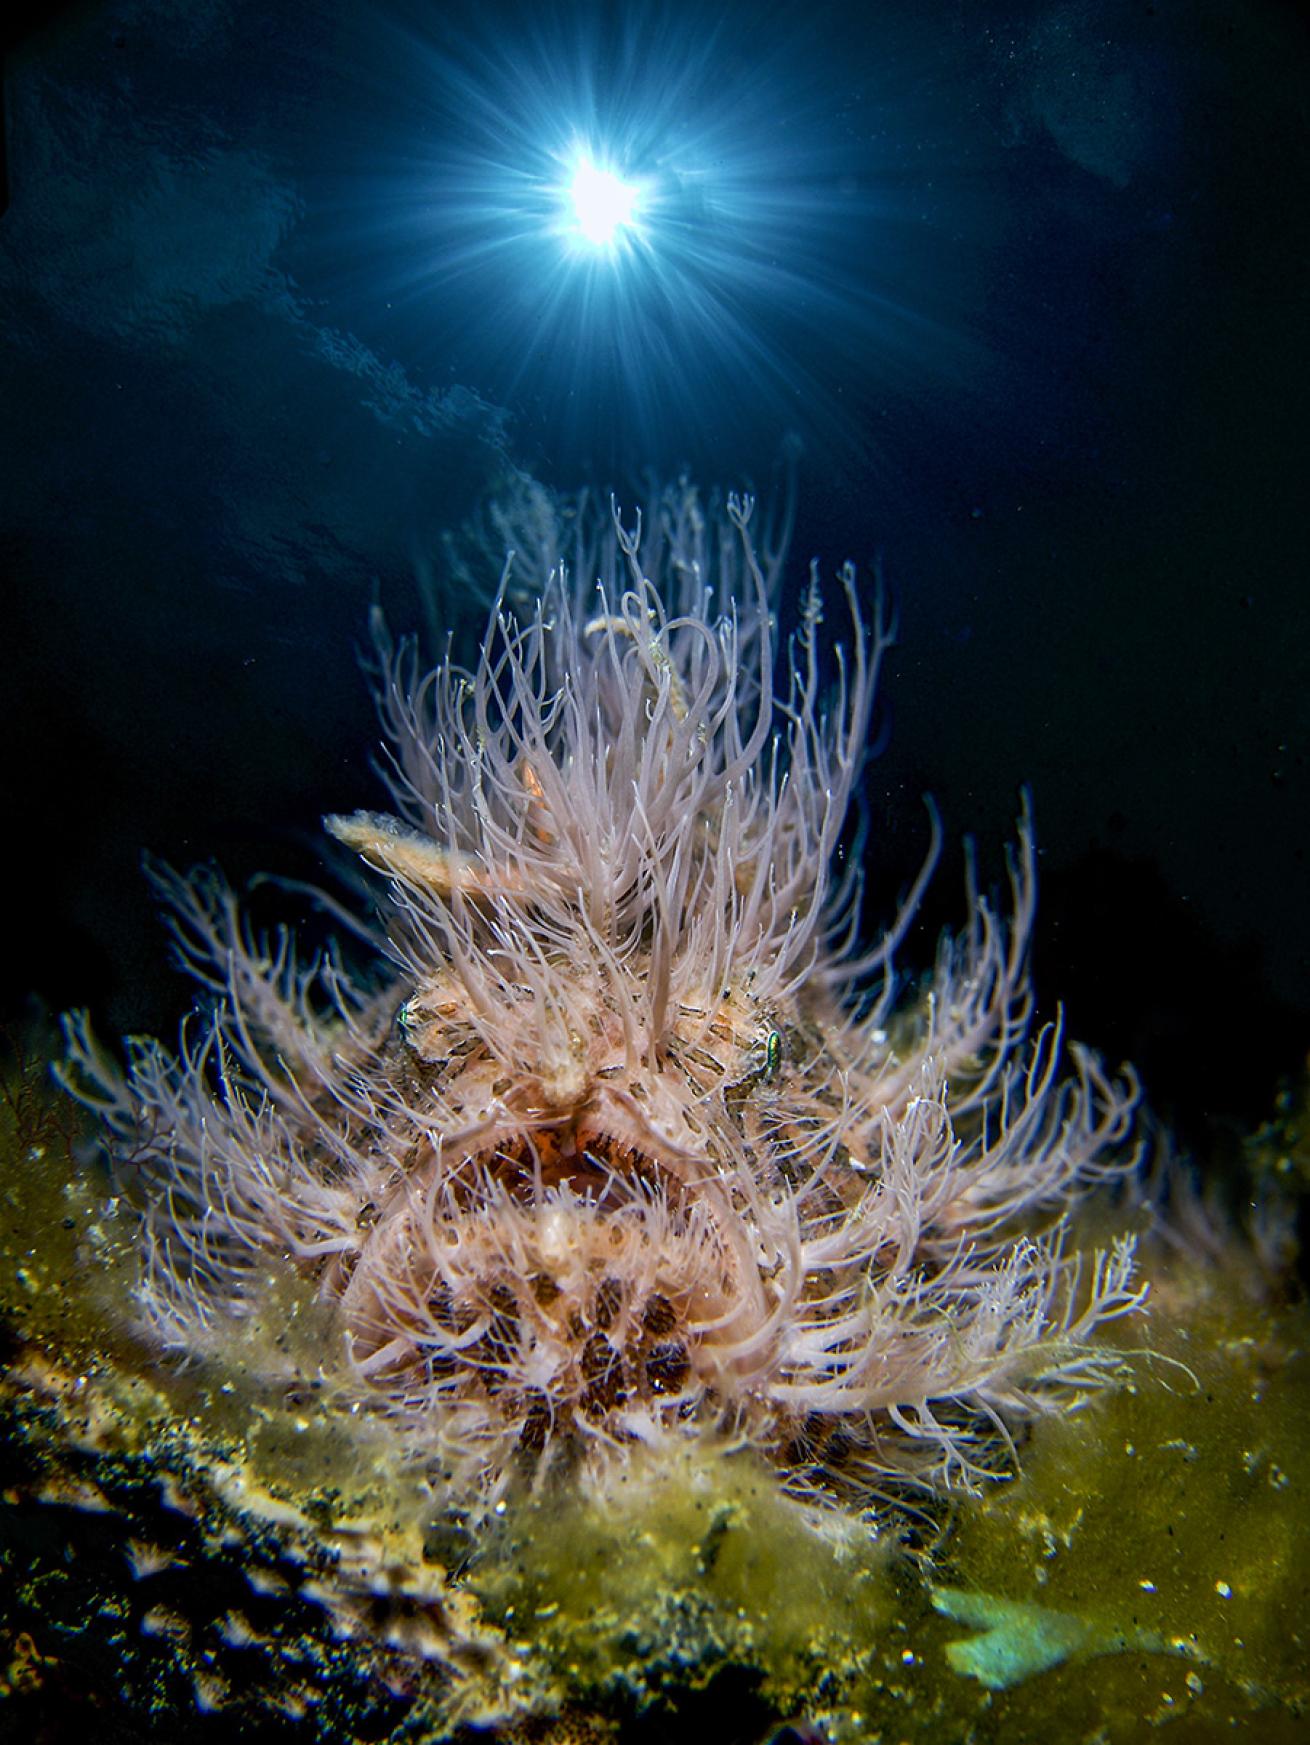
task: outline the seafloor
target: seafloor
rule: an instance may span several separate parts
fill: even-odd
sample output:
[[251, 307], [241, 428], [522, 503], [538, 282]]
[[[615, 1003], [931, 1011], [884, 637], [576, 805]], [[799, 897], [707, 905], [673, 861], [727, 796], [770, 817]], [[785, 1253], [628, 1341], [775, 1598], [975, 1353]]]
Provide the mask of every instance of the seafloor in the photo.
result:
[[[131, 1243], [93, 1165], [79, 1164], [77, 1118], [47, 1088], [39, 1050], [10, 1064], [3, 1107], [1, 1299], [7, 1341], [0, 1462], [0, 1735], [15, 1739], [345, 1741], [833, 1740], [933, 1741], [1302, 1739], [1307, 1736], [1310, 1436], [1306, 1309], [1269, 1257], [1196, 1204], [1168, 1237], [1146, 1235], [1149, 1307], [1116, 1327], [1132, 1379], [1079, 1412], [1037, 1421], [1008, 1484], [871, 1523], [802, 1509], [755, 1459], [711, 1443], [629, 1464], [604, 1494], [561, 1489], [508, 1504], [476, 1534], [439, 1513], [380, 1428], [315, 1411], [313, 1372], [324, 1329], [315, 1306], [288, 1282], [276, 1318], [222, 1363], [179, 1372], [162, 1366], [124, 1330]], [[1293, 1090], [1246, 1151], [1254, 1191], [1295, 1196], [1308, 1174], [1304, 1093]], [[272, 1337], [305, 1369], [304, 1388], [263, 1384], [260, 1341]]]

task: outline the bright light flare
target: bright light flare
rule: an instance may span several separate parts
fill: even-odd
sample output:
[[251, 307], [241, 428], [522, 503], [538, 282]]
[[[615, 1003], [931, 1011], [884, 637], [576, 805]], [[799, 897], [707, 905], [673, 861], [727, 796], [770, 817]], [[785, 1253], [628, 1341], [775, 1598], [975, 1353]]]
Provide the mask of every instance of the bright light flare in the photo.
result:
[[[802, 8], [758, 31], [755, 0], [693, 29], [686, 8], [576, 0], [567, 7], [524, 3], [530, 29], [502, 30], [482, 0], [446, 0], [439, 48], [402, 33], [378, 68], [393, 75], [367, 175], [352, 151], [342, 177], [360, 192], [362, 296], [397, 312], [407, 357], [457, 377], [491, 403], [632, 464], [684, 462], [691, 430], [706, 440], [723, 424], [764, 433], [811, 428], [864, 445], [890, 391], [920, 399], [924, 371], [955, 381], [970, 361], [926, 303], [941, 290], [927, 220], [910, 150], [925, 118], [898, 110], [888, 66], [898, 57], [876, 34], [836, 42]], [[397, 107], [394, 86], [409, 73], [415, 100]]]
[[611, 170], [603, 168], [584, 156], [576, 166], [568, 191], [575, 227], [585, 241], [598, 248], [612, 248], [636, 225], [641, 193], [636, 184], [626, 182]]

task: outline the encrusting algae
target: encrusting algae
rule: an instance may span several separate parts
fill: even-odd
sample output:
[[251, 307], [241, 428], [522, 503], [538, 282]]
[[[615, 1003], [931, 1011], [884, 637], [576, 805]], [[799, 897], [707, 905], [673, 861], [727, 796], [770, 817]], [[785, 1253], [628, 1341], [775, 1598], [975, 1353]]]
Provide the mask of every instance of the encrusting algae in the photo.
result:
[[[1126, 1220], [1090, 1252], [1078, 1240], [1089, 1194], [1133, 1172], [1135, 1083], [1032, 1017], [1026, 961], [1034, 898], [1032, 833], [1022, 818], [1007, 917], [970, 885], [965, 932], [942, 943], [931, 980], [903, 1002], [894, 963], [929, 867], [880, 942], [860, 949], [861, 853], [841, 854], [890, 621], [843, 569], [846, 634], [827, 644], [815, 575], [780, 660], [773, 622], [785, 545], [756, 553], [748, 499], [710, 513], [682, 486], [637, 520], [579, 512], [526, 560], [537, 603], [511, 612], [509, 564], [477, 668], [421, 668], [415, 647], [373, 628], [394, 812], [339, 815], [326, 824], [382, 881], [375, 968], [353, 975], [335, 950], [301, 962], [288, 935], [258, 935], [215, 874], [155, 872], [202, 1001], [174, 1050], [134, 1037], [124, 1073], [74, 1016], [62, 1076], [102, 1122], [108, 1193], [84, 1169], [62, 1195], [63, 1245], [100, 1273], [79, 1323], [34, 1250], [4, 1278], [18, 1343], [3, 1395], [18, 1449], [9, 1502], [90, 1513], [100, 1534], [85, 1563], [121, 1636], [149, 1640], [145, 1707], [284, 1714], [327, 1737], [447, 1738], [468, 1725], [505, 1737], [600, 1738], [634, 1714], [677, 1711], [695, 1690], [744, 1692], [740, 1738], [791, 1715], [858, 1739], [879, 1703], [966, 1714], [968, 1658], [917, 1695], [909, 1624], [941, 1643], [931, 1608], [978, 1623], [989, 1601], [928, 1589], [892, 1558], [908, 1518], [942, 1522], [944, 1502], [1014, 1475], [1017, 1443], [1138, 1372], [1127, 1339], [1105, 1337], [1143, 1306]], [[1111, 1647], [1156, 1651], [1155, 1637], [1110, 1629]], [[213, 1574], [203, 1602], [178, 1572]]]

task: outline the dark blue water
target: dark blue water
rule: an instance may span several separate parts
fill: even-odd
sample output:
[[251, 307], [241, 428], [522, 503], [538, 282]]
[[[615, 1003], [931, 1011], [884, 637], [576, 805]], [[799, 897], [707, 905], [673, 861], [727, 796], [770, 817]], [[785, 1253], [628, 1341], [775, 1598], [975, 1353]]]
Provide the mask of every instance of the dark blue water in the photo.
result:
[[[1067, 998], [1075, 1031], [1144, 1065], [1150, 1092], [1186, 1124], [1257, 1114], [1310, 1037], [1310, 903], [1307, 898], [1310, 599], [1306, 573], [1306, 38], [1292, 6], [1070, 3], [626, 7], [476, 5], [83, 5], [17, 26], [5, 68], [7, 209], [0, 223], [0, 536], [6, 568], [4, 727], [11, 900], [5, 1001], [92, 1002], [109, 1030], [165, 1024], [178, 1004], [138, 866], [143, 847], [183, 864], [215, 856], [238, 881], [262, 867], [306, 878], [320, 873], [319, 815], [377, 799], [365, 766], [376, 737], [354, 656], [372, 598], [403, 628], [422, 618], [415, 578], [476, 503], [519, 470], [554, 488], [612, 484], [634, 497], [647, 469], [769, 490], [795, 465], [798, 557], [882, 559], [902, 622], [886, 694], [890, 739], [871, 776], [873, 905], [886, 913], [923, 845], [922, 791], [935, 792], [950, 833], [975, 832], [992, 877], [1024, 782], [1032, 789], [1045, 884], [1036, 966], [1045, 1004]], [[584, 148], [640, 187], [640, 226], [611, 258], [578, 248], [559, 193]], [[959, 911], [958, 864], [948, 859], [918, 942]]]

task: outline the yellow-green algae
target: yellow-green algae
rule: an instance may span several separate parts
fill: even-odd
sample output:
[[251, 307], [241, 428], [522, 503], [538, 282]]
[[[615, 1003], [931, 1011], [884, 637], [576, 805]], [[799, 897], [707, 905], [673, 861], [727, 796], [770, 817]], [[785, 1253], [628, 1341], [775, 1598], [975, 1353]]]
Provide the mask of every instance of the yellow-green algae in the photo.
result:
[[[1001, 1702], [977, 1685], [972, 1709], [1005, 1714], [1005, 1738], [1086, 1737], [1089, 1714], [1111, 1739], [1146, 1739], [1160, 1722], [1186, 1720], [1181, 1737], [1202, 1739], [1249, 1727], [1266, 1740], [1301, 1739], [1310, 1713], [1310, 1543], [1310, 1369], [1306, 1312], [1251, 1299], [1241, 1288], [1249, 1274], [1237, 1255], [1230, 1270], [1193, 1271], [1186, 1263], [1157, 1264], [1153, 1307], [1135, 1329], [1152, 1350], [1135, 1364], [1135, 1380], [1084, 1414], [1042, 1422], [1025, 1453], [1018, 1481], [959, 1511], [933, 1570], [932, 1583], [1078, 1620], [1084, 1632], [1064, 1665], [1007, 1691]], [[976, 1643], [956, 1623], [931, 1632], [966, 1675]], [[1130, 1651], [1147, 1641], [1161, 1644], [1165, 1654]], [[1092, 1661], [1122, 1645], [1128, 1651]]]
[[645, 1707], [667, 1693], [703, 1687], [728, 1667], [755, 1669], [763, 1698], [779, 1713], [793, 1712], [824, 1684], [844, 1687], [867, 1676], [891, 1610], [890, 1547], [874, 1540], [864, 1524], [822, 1518], [783, 1495], [774, 1476], [753, 1455], [734, 1454], [711, 1442], [635, 1454], [600, 1494], [551, 1494], [509, 1506], [488, 1560], [471, 1573], [472, 1584], [501, 1622], [531, 1643], [565, 1684], [606, 1706]]
[[1310, 1057], [1301, 1072], [1280, 1086], [1271, 1119], [1261, 1125], [1248, 1139], [1243, 1148], [1245, 1164], [1259, 1192], [1303, 1201], [1310, 1192]]
[[[1306, 1312], [1252, 1295], [1250, 1259], [1233, 1245], [1230, 1264], [1194, 1270], [1164, 1249], [1148, 1253], [1153, 1306], [1121, 1330], [1132, 1380], [1083, 1412], [1038, 1422], [1013, 1482], [921, 1517], [911, 1544], [894, 1530], [802, 1510], [757, 1461], [713, 1442], [630, 1460], [600, 1493], [561, 1489], [516, 1497], [473, 1539], [439, 1515], [423, 1474], [398, 1463], [385, 1427], [335, 1409], [331, 1330], [302, 1287], [272, 1275], [266, 1309], [209, 1363], [182, 1373], [154, 1362], [129, 1329], [130, 1244], [95, 1171], [75, 1164], [66, 1115], [29, 1069], [8, 1081], [0, 1191], [0, 1304], [12, 1341], [3, 1389], [0, 1685], [20, 1726], [56, 1737], [71, 1715], [129, 1713], [135, 1738], [229, 1736], [433, 1741], [466, 1736], [567, 1741], [711, 1725], [724, 1737], [763, 1738], [784, 1718], [802, 1719], [834, 1741], [1136, 1740], [1259, 1737], [1264, 1745], [1304, 1738], [1310, 1707], [1308, 1508], [1310, 1415]], [[991, 1627], [1009, 1635], [999, 1661], [976, 1648]]]

